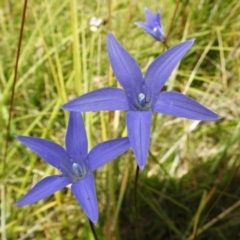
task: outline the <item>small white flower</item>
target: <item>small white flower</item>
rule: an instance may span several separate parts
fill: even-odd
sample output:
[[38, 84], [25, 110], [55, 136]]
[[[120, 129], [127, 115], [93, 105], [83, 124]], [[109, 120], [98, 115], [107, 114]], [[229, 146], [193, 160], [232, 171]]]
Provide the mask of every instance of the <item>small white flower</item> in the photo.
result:
[[90, 30], [94, 32], [96, 32], [98, 28], [102, 23], [102, 19], [100, 18], [98, 18], [94, 16], [94, 17], [91, 18], [89, 22], [90, 26]]

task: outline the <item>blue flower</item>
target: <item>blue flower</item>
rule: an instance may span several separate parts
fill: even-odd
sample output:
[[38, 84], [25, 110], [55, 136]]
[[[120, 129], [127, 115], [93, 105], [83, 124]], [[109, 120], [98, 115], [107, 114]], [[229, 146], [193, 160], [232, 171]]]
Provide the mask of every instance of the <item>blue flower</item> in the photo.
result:
[[215, 120], [220, 118], [219, 116], [194, 100], [178, 92], [172, 91], [167, 91], [159, 92], [162, 88], [175, 67], [195, 41], [191, 40], [183, 42], [169, 49], [158, 57], [150, 64], [144, 77], [137, 63], [132, 57], [118, 42], [110, 32], [108, 38], [108, 52], [110, 61], [114, 72], [123, 89], [109, 87], [96, 90], [85, 94], [63, 105], [61, 108], [72, 111], [80, 111], [85, 112], [89, 111], [110, 110], [127, 110], [126, 121], [130, 143], [133, 150], [140, 169], [144, 168], [146, 161], [150, 139], [150, 132], [152, 112], [157, 112], [163, 114], [167, 114], [195, 120]]
[[161, 20], [160, 12], [158, 11], [155, 16], [148, 8], [145, 8], [145, 12], [146, 22], [135, 22], [136, 25], [144, 29], [144, 30], [158, 41], [159, 41], [163, 42], [165, 38], [165, 35], [163, 27]]
[[88, 146], [86, 134], [82, 117], [79, 113], [71, 112], [67, 129], [65, 142], [66, 146], [66, 150], [59, 145], [53, 142], [39, 138], [24, 136], [17, 136], [16, 138], [22, 143], [36, 153], [48, 163], [62, 172], [62, 174], [58, 175], [49, 176], [43, 179], [39, 182], [24, 196], [14, 205], [19, 206], [24, 206], [38, 201], [71, 184], [71, 190], [81, 206], [83, 210], [91, 221], [96, 224], [98, 217], [98, 208], [95, 188], [94, 179], [92, 172], [111, 160], [117, 157], [124, 152], [130, 147], [129, 139], [126, 137], [112, 140], [101, 143], [96, 146], [88, 153]]

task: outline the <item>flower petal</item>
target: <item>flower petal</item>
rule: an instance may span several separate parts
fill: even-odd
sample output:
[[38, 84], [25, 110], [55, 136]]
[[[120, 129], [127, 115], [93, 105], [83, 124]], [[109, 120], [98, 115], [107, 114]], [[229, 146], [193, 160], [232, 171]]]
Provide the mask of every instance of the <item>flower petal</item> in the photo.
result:
[[71, 183], [67, 178], [62, 175], [55, 175], [53, 176], [49, 176], [45, 178], [40, 181], [24, 196], [14, 205], [16, 206], [22, 206], [34, 203], [47, 197]]
[[135, 22], [136, 25], [142, 28], [147, 32], [149, 33], [152, 32], [153, 28], [146, 23], [144, 22]]
[[138, 94], [141, 93], [141, 87], [143, 83], [143, 77], [140, 69], [137, 63], [133, 58], [120, 44], [115, 38], [112, 33], [109, 33], [108, 36], [108, 44], [107, 42], [108, 53], [112, 68], [114, 72], [116, 77], [126, 92], [128, 97], [132, 98], [137, 99]]
[[68, 153], [70, 157], [74, 159], [75, 158], [79, 159], [83, 157], [87, 156], [88, 149], [88, 145], [86, 133], [84, 124], [83, 119], [81, 114], [77, 112], [70, 112], [70, 114], [67, 131], [66, 136], [66, 148]]
[[130, 143], [136, 158], [138, 164], [141, 170], [142, 169], [143, 169], [145, 165], [148, 153], [149, 144], [150, 140], [150, 132], [151, 126], [152, 112], [150, 111], [129, 111], [127, 114], [126, 119], [128, 132]]
[[34, 137], [22, 136], [16, 136], [17, 139], [22, 143], [33, 151], [37, 154], [48, 163], [53, 166], [59, 169], [60, 167], [59, 168], [60, 161], [67, 160], [68, 158], [67, 151], [59, 145], [51, 141], [39, 138]]
[[135, 22], [136, 25], [144, 29], [144, 30], [158, 41], [164, 41], [165, 35], [163, 28], [158, 24], [160, 23], [156, 23], [154, 26], [143, 22]]
[[88, 156], [88, 161], [90, 170], [93, 171], [99, 168], [108, 162], [112, 160], [120, 155], [126, 151], [130, 146], [129, 138], [127, 137], [123, 137], [125, 138], [120, 138], [104, 142], [97, 145], [91, 150]]
[[156, 95], [161, 89], [162, 88], [169, 77], [171, 73], [178, 63], [194, 43], [194, 40], [189, 40], [184, 42], [183, 42], [171, 48], [162, 54], [153, 61], [148, 68], [145, 77], [146, 84], [149, 86], [150, 91], [151, 91]]
[[156, 14], [156, 16], [147, 8], [145, 8], [145, 12], [146, 22], [135, 22], [136, 25], [144, 29], [144, 30], [158, 41], [164, 41], [165, 37], [165, 34], [162, 26], [160, 13], [159, 10]]
[[146, 22], [150, 25], [154, 26], [155, 24], [155, 16], [146, 6], [144, 10], [145, 10], [145, 12]]
[[164, 114], [167, 114], [179, 117], [182, 117], [195, 120], [216, 120], [221, 118], [220, 116], [210, 110], [194, 100], [193, 99], [178, 92], [172, 91], [168, 91], [170, 92], [164, 92], [160, 93], [157, 99], [157, 100], [153, 106], [153, 111]]
[[97, 200], [95, 187], [93, 174], [89, 174], [89, 175], [79, 181], [75, 183], [73, 183], [71, 188], [74, 195], [77, 199], [83, 210], [88, 217], [92, 222], [96, 224], [98, 219], [98, 205]]
[[125, 93], [122, 89], [107, 87], [109, 88], [104, 88], [96, 90], [93, 91], [85, 94], [63, 105], [61, 108], [67, 110], [71, 111], [84, 112], [92, 111], [109, 110], [127, 110], [129, 109], [128, 100]]
[[160, 12], [159, 10], [156, 14], [155, 19], [156, 22], [159, 23], [159, 24], [162, 29], [162, 25]]

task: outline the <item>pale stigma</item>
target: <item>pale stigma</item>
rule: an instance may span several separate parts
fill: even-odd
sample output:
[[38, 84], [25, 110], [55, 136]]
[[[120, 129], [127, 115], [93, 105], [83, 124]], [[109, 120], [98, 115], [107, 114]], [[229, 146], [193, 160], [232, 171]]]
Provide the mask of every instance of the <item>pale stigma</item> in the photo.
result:
[[82, 168], [78, 165], [80, 164], [74, 163], [72, 164], [72, 168], [75, 174], [80, 178], [82, 177], [84, 173], [83, 174], [83, 169], [80, 169]]
[[138, 101], [141, 107], [144, 108], [146, 103], [146, 98], [144, 94], [142, 93], [141, 92], [138, 96]]

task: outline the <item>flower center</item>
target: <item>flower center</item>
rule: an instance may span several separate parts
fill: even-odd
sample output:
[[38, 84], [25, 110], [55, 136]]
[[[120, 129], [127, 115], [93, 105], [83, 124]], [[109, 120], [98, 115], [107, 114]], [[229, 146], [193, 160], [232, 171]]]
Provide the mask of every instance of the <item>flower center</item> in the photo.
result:
[[82, 177], [84, 173], [84, 169], [81, 167], [80, 166], [80, 165], [74, 162], [72, 165], [72, 168], [75, 174], [80, 178]]
[[87, 163], [84, 161], [77, 161], [77, 162], [72, 159], [69, 159], [69, 161], [62, 161], [60, 165], [60, 169], [65, 176], [69, 178], [72, 183], [76, 182], [85, 177], [89, 173], [89, 169]]
[[144, 108], [146, 104], [146, 98], [144, 94], [142, 93], [141, 92], [138, 96], [138, 102], [142, 108]]

